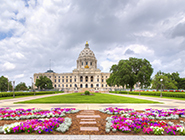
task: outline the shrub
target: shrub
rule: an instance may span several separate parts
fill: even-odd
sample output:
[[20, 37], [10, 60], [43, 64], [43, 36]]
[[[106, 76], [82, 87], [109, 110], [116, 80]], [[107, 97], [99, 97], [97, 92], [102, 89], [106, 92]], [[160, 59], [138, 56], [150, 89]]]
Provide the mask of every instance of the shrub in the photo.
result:
[[[134, 91], [130, 92], [132, 91], [122, 91], [118, 92], [121, 94], [125, 94], [129, 93], [131, 95], [139, 95], [140, 92], [140, 95], [144, 95], [155, 96], [160, 96], [161, 92], [151, 92], [153, 91], [149, 92], [147, 92], [143, 91], [145, 92]], [[184, 98], [185, 98], [185, 93], [183, 92], [162, 92], [162, 96], [167, 97]], [[109, 92], [112, 93], [116, 93], [114, 92]]]
[[86, 95], [90, 95], [90, 92], [89, 91], [85, 91], [84, 95], [85, 94]]

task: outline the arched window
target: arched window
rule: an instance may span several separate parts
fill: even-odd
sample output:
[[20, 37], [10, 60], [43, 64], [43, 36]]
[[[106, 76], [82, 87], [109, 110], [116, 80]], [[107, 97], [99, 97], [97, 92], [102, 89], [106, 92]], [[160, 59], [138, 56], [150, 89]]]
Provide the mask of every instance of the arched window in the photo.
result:
[[91, 84], [91, 88], [93, 88], [93, 84]]
[[86, 84], [86, 88], [88, 88], [88, 84]]
[[83, 87], [81, 83], [80, 86], [81, 89]]
[[91, 82], [93, 82], [93, 76], [91, 76]]
[[88, 82], [88, 76], [86, 76], [85, 79], [86, 82]]
[[80, 76], [80, 82], [83, 82], [83, 78], [84, 77]]

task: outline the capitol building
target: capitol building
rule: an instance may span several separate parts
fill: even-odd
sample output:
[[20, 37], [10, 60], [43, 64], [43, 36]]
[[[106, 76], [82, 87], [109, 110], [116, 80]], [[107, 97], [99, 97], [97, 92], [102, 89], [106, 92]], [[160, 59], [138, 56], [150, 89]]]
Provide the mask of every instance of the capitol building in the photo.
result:
[[91, 92], [99, 91], [104, 92], [102, 91], [107, 91], [112, 90], [117, 87], [109, 87], [106, 82], [110, 75], [110, 73], [107, 73], [101, 72], [101, 70], [97, 68], [97, 60], [94, 53], [93, 52], [89, 47], [88, 41], [87, 43], [86, 41], [85, 47], [80, 53], [78, 58], [77, 61], [77, 65], [76, 69], [73, 70], [72, 73], [56, 73], [52, 70], [48, 70], [47, 72], [43, 73], [35, 73], [34, 76], [34, 83], [42, 74], [42, 76], [46, 76], [52, 81], [54, 89], [63, 90], [67, 92], [69, 91], [73, 92], [77, 91], [78, 92], [82, 92], [86, 90], [93, 91]]

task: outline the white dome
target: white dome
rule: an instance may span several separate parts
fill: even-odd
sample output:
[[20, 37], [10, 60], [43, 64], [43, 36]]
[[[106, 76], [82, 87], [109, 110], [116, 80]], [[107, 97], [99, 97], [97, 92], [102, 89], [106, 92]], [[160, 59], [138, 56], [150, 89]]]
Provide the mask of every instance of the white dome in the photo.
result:
[[87, 57], [92, 59], [93, 58], [94, 60], [95, 58], [96, 60], [95, 55], [92, 50], [90, 50], [88, 42], [86, 42], [85, 47], [80, 53], [79, 56], [78, 60], [79, 59], [87, 58]]

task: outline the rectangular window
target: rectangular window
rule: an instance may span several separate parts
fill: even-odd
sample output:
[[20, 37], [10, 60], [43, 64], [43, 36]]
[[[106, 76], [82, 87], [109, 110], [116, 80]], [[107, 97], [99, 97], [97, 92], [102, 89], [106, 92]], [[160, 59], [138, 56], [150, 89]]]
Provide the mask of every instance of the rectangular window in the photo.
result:
[[102, 81], [103, 83], [103, 78]]
[[71, 87], [72, 87], [71, 83], [70, 86]]
[[62, 82], [64, 82], [64, 79], [62, 79]]
[[67, 83], [66, 86], [67, 87], [68, 87]]
[[57, 86], [60, 87], [60, 84]]
[[61, 77], [64, 78], [64, 76]]
[[57, 77], [60, 78], [60, 76]]
[[51, 76], [48, 77], [51, 78]]
[[86, 62], [86, 65], [88, 65], [88, 62]]
[[62, 87], [64, 87], [64, 84], [62, 84]]
[[55, 81], [56, 83], [56, 78]]
[[66, 82], [68, 82], [68, 79], [66, 79]]
[[103, 79], [103, 76], [102, 77]]
[[97, 82], [99, 82], [99, 79], [97, 79]]
[[69, 77], [72, 78], [72, 76]]
[[76, 79], [74, 79], [74, 82], [76, 82]]
[[70, 82], [72, 82], [72, 79], [70, 79]]
[[65, 77], [68, 78], [68, 76]]
[[60, 82], [60, 79], [58, 79], [58, 82]]
[[92, 62], [90, 64], [92, 67]]
[[106, 77], [107, 79], [107, 76]]

